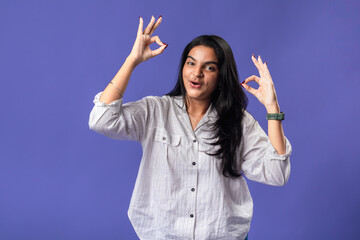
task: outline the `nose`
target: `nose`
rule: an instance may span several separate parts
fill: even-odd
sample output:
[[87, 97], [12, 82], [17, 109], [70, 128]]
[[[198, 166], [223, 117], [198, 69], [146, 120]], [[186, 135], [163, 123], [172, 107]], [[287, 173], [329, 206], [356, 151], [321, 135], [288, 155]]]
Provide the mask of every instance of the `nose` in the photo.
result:
[[201, 67], [196, 67], [194, 68], [193, 69], [193, 70], [192, 74], [196, 77], [203, 77], [203, 72]]

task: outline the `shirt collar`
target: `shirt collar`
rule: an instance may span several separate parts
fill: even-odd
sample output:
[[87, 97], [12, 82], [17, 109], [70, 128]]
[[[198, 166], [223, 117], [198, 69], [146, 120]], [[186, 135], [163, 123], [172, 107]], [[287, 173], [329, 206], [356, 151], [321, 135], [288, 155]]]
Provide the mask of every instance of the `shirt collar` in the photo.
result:
[[[175, 96], [174, 95], [173, 100], [179, 109], [183, 112], [187, 114], [186, 109], [184, 98], [181, 96]], [[213, 105], [212, 103], [211, 103], [205, 115], [205, 117], [209, 118], [209, 120], [211, 119], [215, 120], [217, 117], [218, 116], [216, 110]]]

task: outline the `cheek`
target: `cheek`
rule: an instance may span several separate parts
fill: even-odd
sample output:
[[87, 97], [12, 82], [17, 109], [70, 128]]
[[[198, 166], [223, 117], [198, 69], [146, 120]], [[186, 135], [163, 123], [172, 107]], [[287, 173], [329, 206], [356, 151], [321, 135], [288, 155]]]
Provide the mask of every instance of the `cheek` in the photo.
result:
[[185, 79], [186, 81], [187, 75], [185, 69], [183, 69], [182, 74], [183, 83], [185, 84]]
[[210, 83], [213, 88], [216, 88], [218, 84], [218, 77], [217, 76], [213, 76], [211, 79]]
[[182, 71], [183, 78], [188, 77], [189, 73], [189, 70], [185, 65]]
[[185, 87], [189, 87], [187, 86], [189, 83], [189, 79], [191, 79], [191, 70], [188, 70], [190, 69], [184, 67], [182, 73], [183, 83]]
[[188, 80], [187, 82], [188, 77], [188, 73], [187, 73], [186, 69], [183, 69], [182, 74], [182, 80], [186, 93], [188, 90], [189, 85], [188, 87]]

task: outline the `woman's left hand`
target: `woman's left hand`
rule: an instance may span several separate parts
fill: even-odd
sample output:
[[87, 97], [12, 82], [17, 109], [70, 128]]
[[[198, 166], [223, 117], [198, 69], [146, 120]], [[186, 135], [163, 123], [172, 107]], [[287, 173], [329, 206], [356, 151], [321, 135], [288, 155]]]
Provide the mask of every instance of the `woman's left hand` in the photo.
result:
[[[252, 56], [252, 60], [259, 71], [260, 77], [253, 75], [249, 77], [243, 82], [241, 84], [245, 89], [256, 97], [266, 108], [268, 112], [279, 112], [279, 106], [277, 100], [275, 89], [270, 73], [267, 66], [267, 62], [263, 63], [260, 55], [257, 60], [253, 54]], [[254, 81], [260, 85], [257, 89], [250, 87], [247, 83], [251, 82], [249, 81]]]

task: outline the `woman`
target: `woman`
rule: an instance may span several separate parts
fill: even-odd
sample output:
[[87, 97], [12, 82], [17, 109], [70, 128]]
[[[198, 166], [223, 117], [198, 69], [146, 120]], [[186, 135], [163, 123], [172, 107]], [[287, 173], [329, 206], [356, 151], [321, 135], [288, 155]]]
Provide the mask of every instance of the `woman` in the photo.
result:
[[[273, 83], [266, 63], [252, 56], [252, 60], [259, 71], [261, 77], [251, 76], [241, 84], [246, 90], [255, 95], [266, 108], [268, 115], [268, 137], [251, 115], [245, 110], [247, 99], [239, 84], [235, 62], [230, 46], [218, 36], [200, 36], [188, 44], [182, 55], [178, 80], [175, 87], [169, 94], [162, 97], [147, 97], [136, 102], [122, 104], [122, 97], [125, 92], [131, 73], [138, 64], [162, 53], [168, 45], [152, 34], [161, 22], [162, 16], [156, 22], [153, 16], [144, 31], [141, 17], [137, 35], [132, 51], [119, 71], [103, 92], [96, 95], [94, 101], [95, 105], [90, 115], [89, 127], [97, 132], [113, 138], [139, 141], [143, 149], [143, 154], [128, 213], [131, 222], [140, 239], [245, 239], [249, 230], [253, 208], [252, 200], [243, 174], [249, 179], [271, 185], [283, 185], [287, 182], [290, 172], [289, 157], [291, 153], [291, 145], [284, 135], [281, 122], [282, 117], [277, 100]], [[247, 85], [251, 80], [259, 83], [259, 88], [255, 89]], [[153, 51], [148, 46], [155, 42], [161, 46]]]

